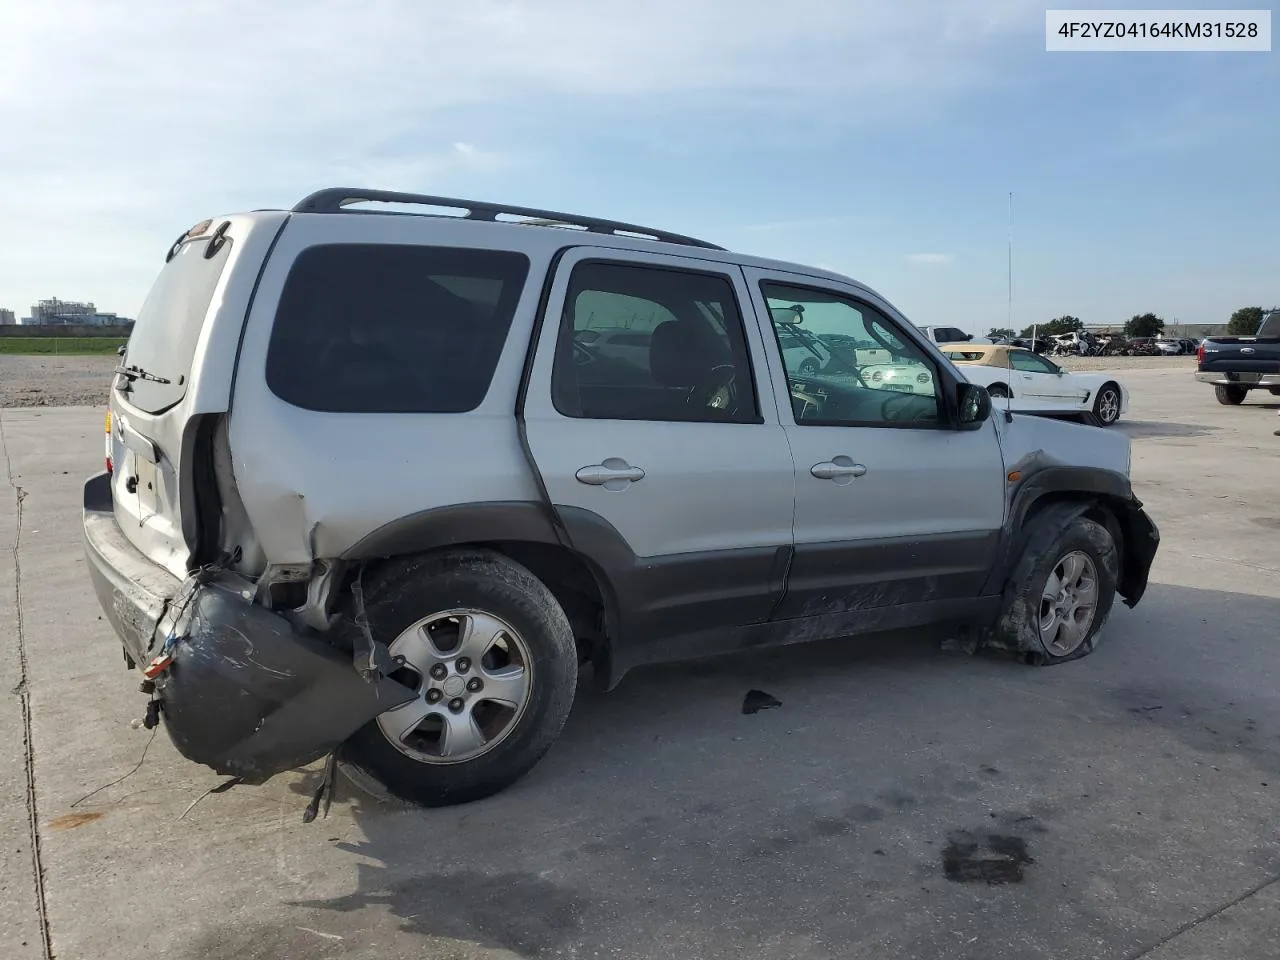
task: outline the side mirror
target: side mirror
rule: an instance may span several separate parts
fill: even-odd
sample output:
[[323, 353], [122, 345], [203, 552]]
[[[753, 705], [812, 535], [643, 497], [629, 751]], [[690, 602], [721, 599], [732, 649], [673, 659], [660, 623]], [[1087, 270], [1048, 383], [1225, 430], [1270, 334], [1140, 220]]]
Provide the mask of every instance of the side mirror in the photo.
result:
[[118, 356], [124, 356], [126, 349], [126, 345], [122, 344], [117, 347], [116, 352]]
[[958, 384], [957, 391], [960, 429], [970, 430], [976, 429], [990, 417], [992, 410], [991, 398], [985, 387], [972, 383], [965, 382]]

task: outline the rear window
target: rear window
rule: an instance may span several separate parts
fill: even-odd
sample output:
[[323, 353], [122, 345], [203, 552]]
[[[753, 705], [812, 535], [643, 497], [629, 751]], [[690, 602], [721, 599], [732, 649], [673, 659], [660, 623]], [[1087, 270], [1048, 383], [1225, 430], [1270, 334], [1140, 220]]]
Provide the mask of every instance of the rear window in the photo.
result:
[[395, 413], [453, 413], [474, 410], [486, 395], [531, 265], [526, 256], [512, 252], [410, 245], [333, 244], [310, 247], [297, 258], [286, 280], [268, 348], [266, 372], [268, 387], [282, 400], [305, 409], [330, 412]]
[[197, 342], [232, 245], [228, 236], [212, 258], [204, 259], [209, 242], [204, 238], [183, 244], [178, 253], [164, 266], [143, 304], [129, 338], [122, 365], [143, 371], [147, 376], [133, 379], [125, 393], [130, 404], [149, 413], [160, 413], [178, 403], [185, 394]]

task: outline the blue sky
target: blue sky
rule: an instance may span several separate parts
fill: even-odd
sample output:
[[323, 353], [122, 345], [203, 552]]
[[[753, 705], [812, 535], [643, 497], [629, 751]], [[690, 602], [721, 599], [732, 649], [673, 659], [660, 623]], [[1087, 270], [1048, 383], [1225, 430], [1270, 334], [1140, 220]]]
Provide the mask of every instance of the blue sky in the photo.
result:
[[835, 268], [877, 288], [919, 324], [954, 324], [979, 333], [1006, 322], [1008, 192], [1014, 191], [1014, 325], [1068, 313], [1104, 323], [1149, 310], [1186, 322], [1223, 321], [1237, 306], [1280, 303], [1280, 54], [1052, 54], [1044, 52], [1044, 4], [1007, 0], [855, 2], [848, 0], [651, 0], [643, 4], [613, 0], [363, 0], [164, 2], [149, 0], [45, 0], [0, 5], [0, 303], [23, 315], [36, 298], [92, 299], [103, 309], [134, 315], [173, 237], [199, 219], [232, 210], [289, 205], [316, 187], [339, 184], [432, 192], [579, 211], [688, 232], [739, 250]]

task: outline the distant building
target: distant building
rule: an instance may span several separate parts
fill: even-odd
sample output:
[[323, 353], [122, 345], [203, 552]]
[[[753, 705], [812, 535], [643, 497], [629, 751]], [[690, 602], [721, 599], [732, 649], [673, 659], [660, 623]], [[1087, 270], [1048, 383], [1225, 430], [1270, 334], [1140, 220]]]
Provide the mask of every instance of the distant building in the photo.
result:
[[0, 308], [0, 325], [16, 325], [17, 323], [14, 312], [8, 309]]
[[24, 317], [19, 323], [23, 325], [82, 325], [97, 326], [126, 325], [133, 322], [114, 313], [100, 312], [92, 302], [62, 301], [55, 298], [40, 301], [32, 307], [31, 317]]

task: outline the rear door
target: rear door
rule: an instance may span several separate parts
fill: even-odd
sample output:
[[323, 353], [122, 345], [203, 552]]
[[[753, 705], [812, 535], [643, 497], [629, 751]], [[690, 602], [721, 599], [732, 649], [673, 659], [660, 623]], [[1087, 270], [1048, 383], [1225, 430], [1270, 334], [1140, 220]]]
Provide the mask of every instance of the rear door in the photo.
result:
[[[549, 495], [575, 547], [605, 570], [629, 619], [621, 627], [632, 643], [652, 643], [702, 630], [764, 622], [781, 594], [791, 539], [794, 468], [771, 389], [758, 325], [742, 322], [748, 301], [738, 268], [711, 260], [597, 248], [570, 250], [558, 264], [532, 366], [525, 410], [528, 445]], [[643, 351], [626, 353], [603, 348], [620, 330], [644, 341]]]

